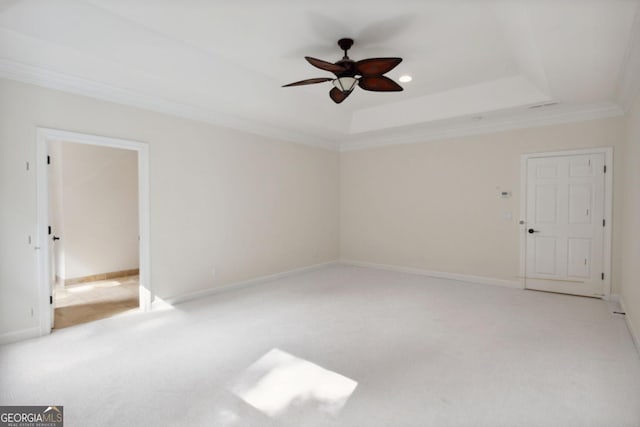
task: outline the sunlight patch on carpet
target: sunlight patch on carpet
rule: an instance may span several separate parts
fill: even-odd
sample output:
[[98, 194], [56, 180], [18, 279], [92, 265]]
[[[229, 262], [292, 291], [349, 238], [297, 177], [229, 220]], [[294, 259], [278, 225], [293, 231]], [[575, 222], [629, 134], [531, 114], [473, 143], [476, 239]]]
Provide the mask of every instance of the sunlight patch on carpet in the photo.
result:
[[278, 349], [274, 348], [246, 369], [231, 388], [233, 393], [247, 403], [270, 417], [276, 417], [282, 415], [291, 410], [315, 410], [335, 415], [341, 410], [357, 386], [357, 382], [349, 378]]

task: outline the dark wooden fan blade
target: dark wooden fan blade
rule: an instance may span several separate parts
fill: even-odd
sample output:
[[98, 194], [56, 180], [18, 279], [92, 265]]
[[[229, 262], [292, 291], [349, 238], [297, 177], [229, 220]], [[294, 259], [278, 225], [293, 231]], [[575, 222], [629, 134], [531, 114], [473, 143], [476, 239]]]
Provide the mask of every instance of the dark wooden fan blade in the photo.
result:
[[372, 77], [363, 77], [359, 79], [358, 84], [359, 87], [365, 90], [372, 91], [378, 91], [382, 92], [389, 91], [401, 91], [404, 89], [390, 78], [383, 76], [376, 76]]
[[334, 73], [340, 73], [346, 71], [346, 68], [329, 62], [307, 56], [305, 59], [312, 65], [320, 69]]
[[308, 79], [288, 84], [281, 86], [284, 87], [297, 86], [304, 85], [320, 83], [333, 80], [335, 79], [331, 78], [311, 78], [313, 79]]
[[388, 72], [397, 66], [402, 60], [402, 58], [371, 58], [356, 62], [355, 67], [356, 73], [366, 77], [379, 76]]
[[329, 94], [331, 98], [334, 102], [339, 104], [340, 103], [349, 96], [352, 91], [345, 93], [340, 90], [339, 89], [334, 87], [329, 93]]

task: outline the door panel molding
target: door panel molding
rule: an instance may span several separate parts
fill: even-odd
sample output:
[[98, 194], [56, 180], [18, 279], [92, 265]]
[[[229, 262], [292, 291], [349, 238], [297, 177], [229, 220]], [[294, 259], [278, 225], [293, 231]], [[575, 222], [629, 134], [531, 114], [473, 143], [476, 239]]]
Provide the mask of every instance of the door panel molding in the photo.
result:
[[[611, 294], [611, 265], [613, 190], [613, 147], [599, 147], [584, 149], [521, 154], [521, 187], [520, 210], [520, 279], [522, 288], [527, 289], [527, 281], [531, 284], [533, 279], [537, 289], [553, 291], [552, 283], [544, 279], [535, 279], [527, 278], [527, 230], [534, 220], [527, 217], [527, 194], [529, 174], [528, 166], [531, 159], [603, 154], [606, 169], [604, 176], [604, 195], [603, 218], [594, 218], [594, 212], [584, 212], [584, 218], [595, 224], [600, 224], [604, 220], [605, 225], [602, 236], [603, 240], [602, 244], [603, 248], [602, 271], [604, 278], [602, 282], [602, 294], [590, 295], [605, 298]], [[579, 171], [578, 175], [590, 176], [596, 173], [593, 169], [596, 165], [592, 164], [580, 165], [571, 164], [570, 171], [572, 176]], [[575, 288], [569, 291], [579, 294], [580, 281], [576, 280]], [[591, 260], [587, 260], [587, 264], [591, 267]], [[593, 271], [592, 274], [600, 273]], [[593, 244], [600, 244], [598, 241]], [[592, 190], [597, 191], [597, 187]]]

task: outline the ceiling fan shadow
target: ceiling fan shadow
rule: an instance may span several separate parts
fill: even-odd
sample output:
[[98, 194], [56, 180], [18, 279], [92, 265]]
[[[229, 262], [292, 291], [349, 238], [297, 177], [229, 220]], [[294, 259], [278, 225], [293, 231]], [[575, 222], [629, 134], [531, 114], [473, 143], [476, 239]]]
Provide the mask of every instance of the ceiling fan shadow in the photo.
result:
[[412, 24], [415, 20], [415, 15], [407, 14], [367, 24], [362, 30], [357, 33], [356, 37], [361, 45], [367, 45], [367, 46], [379, 43], [386, 43], [405, 32]]

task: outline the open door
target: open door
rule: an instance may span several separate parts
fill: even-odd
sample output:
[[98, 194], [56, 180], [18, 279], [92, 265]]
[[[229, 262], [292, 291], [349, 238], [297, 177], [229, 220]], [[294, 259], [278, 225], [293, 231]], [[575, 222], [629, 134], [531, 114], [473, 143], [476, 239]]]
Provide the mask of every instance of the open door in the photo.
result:
[[51, 312], [50, 314], [51, 318], [51, 329], [55, 328], [55, 294], [56, 272], [55, 247], [55, 241], [56, 237], [52, 234], [50, 234], [49, 245], [50, 266], [49, 273], [50, 271], [49, 278], [50, 300]]
[[53, 234], [57, 224], [54, 224], [55, 213], [54, 211], [57, 207], [56, 193], [57, 191], [56, 181], [58, 177], [56, 175], [57, 169], [51, 166], [51, 155], [47, 154], [47, 158], [48, 204], [47, 208], [48, 212], [49, 224], [47, 227], [49, 264], [48, 275], [48, 279], [50, 303], [50, 329], [55, 328], [55, 289], [57, 272], [56, 247], [55, 243], [58, 238]]
[[37, 212], [38, 224], [36, 241], [33, 248], [38, 252], [38, 282], [39, 294], [37, 310], [38, 314], [40, 335], [50, 334], [53, 327], [55, 318], [54, 295], [57, 277], [64, 277], [67, 273], [63, 262], [64, 254], [60, 247], [61, 243], [56, 234], [61, 233], [68, 236], [63, 224], [56, 224], [53, 219], [51, 197], [56, 197], [49, 185], [55, 180], [51, 175], [56, 166], [55, 156], [50, 157], [52, 162], [48, 162], [50, 143], [66, 141], [97, 146], [135, 150], [138, 154], [138, 177], [139, 247], [139, 308], [144, 311], [150, 311], [152, 298], [149, 269], [150, 263], [149, 180], [149, 157], [147, 143], [38, 127], [36, 144]]

